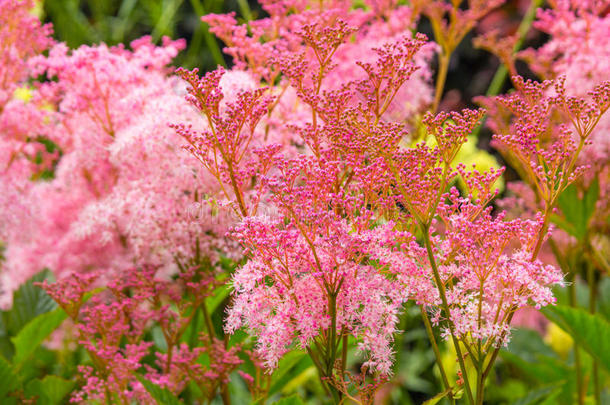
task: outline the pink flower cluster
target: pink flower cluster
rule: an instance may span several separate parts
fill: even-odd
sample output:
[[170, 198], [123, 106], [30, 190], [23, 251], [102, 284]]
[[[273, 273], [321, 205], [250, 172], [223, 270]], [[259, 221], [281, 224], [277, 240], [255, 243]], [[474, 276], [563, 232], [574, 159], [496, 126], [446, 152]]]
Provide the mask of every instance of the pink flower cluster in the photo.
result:
[[[72, 395], [71, 403], [88, 403], [92, 401], [127, 403], [134, 402], [156, 404], [136, 377], [138, 371], [145, 369], [144, 377], [178, 395], [189, 382], [194, 382], [209, 400], [214, 398], [219, 388], [228, 382], [228, 375], [243, 361], [237, 357], [238, 346], [227, 349], [224, 342], [216, 338], [212, 330], [202, 333], [198, 341], [188, 343], [184, 336], [199, 308], [217, 285], [213, 274], [202, 268], [190, 268], [179, 274], [177, 282], [164, 281], [155, 277], [156, 269], [150, 267], [142, 269], [130, 269], [123, 275], [108, 282], [106, 289], [100, 292], [94, 289], [96, 274], [85, 275], [75, 274], [51, 285], [44, 282], [42, 286], [68, 314], [76, 327], [76, 339], [90, 356], [92, 364], [78, 366], [85, 384]], [[146, 331], [155, 326], [159, 328], [167, 346], [166, 352], [156, 352], [155, 367], [143, 364], [143, 358], [149, 355], [153, 343], [143, 339]], [[197, 361], [205, 353], [211, 360], [206, 367]]]
[[38, 139], [49, 132], [44, 123], [48, 120], [49, 112], [44, 108], [46, 95], [42, 92], [33, 92], [26, 81], [32, 72], [29, 68], [31, 59], [52, 45], [53, 41], [50, 37], [52, 30], [50, 25], [42, 25], [35, 16], [30, 15], [29, 11], [33, 6], [33, 1], [1, 0], [0, 5], [0, 79], [0, 187], [2, 191], [0, 195], [0, 240], [5, 240], [22, 232], [18, 230], [24, 214], [29, 208], [20, 201], [20, 195], [28, 186], [30, 177], [39, 177], [58, 155], [48, 150]]
[[13, 97], [13, 93], [27, 78], [30, 72], [28, 68], [28, 62], [30, 58], [49, 48], [54, 42], [50, 36], [52, 32], [51, 24], [41, 25], [40, 20], [29, 12], [34, 6], [34, 2], [30, 0], [3, 0], [0, 4], [0, 43], [2, 43], [2, 50], [0, 54], [0, 102], [1, 110]]
[[[562, 76], [566, 77], [566, 91], [568, 95], [578, 97], [586, 96], [599, 83], [609, 80], [610, 48], [606, 39], [610, 32], [610, 16], [604, 10], [604, 3], [564, 1], [558, 1], [554, 8], [539, 11], [535, 27], [552, 36], [551, 40], [536, 51], [526, 50], [523, 57], [532, 58], [533, 66], [540, 75], [546, 78]], [[594, 135], [595, 148], [588, 148], [583, 154], [583, 160], [602, 165], [607, 162], [610, 151], [610, 120], [605, 116], [600, 124], [600, 128]]]
[[[2, 141], [16, 142], [7, 136], [14, 132], [21, 135], [21, 149], [53, 144], [56, 158], [46, 168], [50, 175], [40, 181], [25, 172], [16, 180], [15, 167], [29, 163], [27, 157], [18, 155], [18, 151], [7, 157], [12, 175], [0, 178], [9, 195], [2, 216], [3, 232], [2, 239], [6, 246], [1, 283], [5, 301], [15, 287], [45, 267], [60, 275], [98, 270], [119, 274], [134, 266], [152, 265], [161, 267], [164, 274], [171, 274], [197, 254], [216, 264], [221, 254], [236, 259], [239, 255], [236, 244], [224, 237], [231, 219], [225, 209], [211, 216], [215, 208], [210, 203], [219, 193], [217, 183], [182, 147], [182, 141], [168, 125], [175, 118], [198, 125], [198, 116], [183, 99], [184, 87], [166, 66], [184, 45], [182, 41], [164, 40], [164, 45], [158, 48], [146, 37], [133, 42], [129, 51], [122, 46], [83, 46], [71, 52], [64, 44], [56, 44], [46, 56], [41, 55], [30, 57], [31, 75], [45, 75], [51, 80], [36, 84], [31, 102], [11, 101], [2, 113], [3, 122], [14, 123], [4, 126]], [[25, 107], [34, 120], [23, 129]], [[33, 136], [43, 136], [47, 143], [34, 143]]]
[[[380, 28], [379, 16], [401, 6], [370, 7], [367, 12], [345, 9], [337, 1], [332, 9], [305, 8], [292, 15], [284, 2], [264, 3], [271, 17], [251, 23], [251, 30], [237, 24], [233, 16], [206, 16], [214, 32], [225, 41], [238, 66], [262, 81], [262, 87], [242, 91], [237, 102], [223, 111], [218, 107], [225, 96], [220, 84], [222, 69], [198, 78], [195, 71], [180, 74], [190, 84], [189, 101], [207, 117], [209, 128], [200, 133], [180, 124], [175, 128], [190, 143], [188, 148], [214, 174], [243, 218], [232, 234], [246, 247], [250, 260], [233, 275], [235, 294], [226, 327], [230, 332], [243, 325], [258, 338], [258, 351], [271, 369], [294, 344], [307, 349], [322, 375], [330, 379], [342, 337], [352, 334], [368, 357], [366, 365], [383, 375], [389, 373], [392, 362], [391, 343], [401, 305], [411, 298], [426, 308], [448, 336], [470, 343], [473, 339], [483, 342], [485, 356], [508, 341], [512, 316], [517, 309], [533, 305], [538, 308], [555, 302], [550, 288], [562, 283], [561, 271], [536, 259], [549, 227], [549, 217], [559, 193], [585, 169], [575, 164], [579, 153], [606, 108], [608, 86], [602, 85], [591, 93], [593, 103], [567, 96], [562, 81], [557, 82], [555, 95], [547, 95], [548, 83], [539, 84], [515, 78], [518, 93], [497, 99], [490, 107], [507, 109], [517, 116], [510, 133], [497, 135], [497, 141], [517, 156], [538, 182], [547, 205], [533, 220], [521, 219], [509, 221], [487, 206], [497, 193], [493, 186], [503, 171], [492, 169], [484, 174], [453, 161], [484, 113], [479, 110], [424, 115], [424, 131], [435, 143], [404, 146], [413, 112], [401, 99], [404, 89], [430, 76], [421, 64], [435, 48], [423, 36], [397, 31], [375, 43], [361, 39]], [[293, 142], [273, 144], [274, 127], [268, 124], [287, 99], [299, 107], [297, 120], [290, 114], [283, 115], [284, 125], [296, 134]], [[579, 123], [583, 132], [575, 143], [567, 130], [547, 124], [551, 109], [559, 109]], [[552, 143], [541, 142], [542, 132], [559, 128], [560, 137]], [[242, 158], [263, 149], [266, 158], [243, 163]], [[464, 186], [461, 194], [452, 184], [459, 177]], [[260, 204], [273, 208], [265, 214], [256, 214]], [[373, 46], [369, 52], [356, 51], [357, 46]], [[391, 17], [383, 29], [395, 29]]]
[[[240, 25], [226, 31], [231, 17], [205, 17], [228, 44], [240, 43], [236, 55], [239, 68], [247, 68], [253, 76], [272, 82], [281, 73], [286, 77], [275, 87], [246, 89], [222, 110], [221, 103], [228, 94], [221, 86], [222, 69], [198, 78], [195, 72], [182, 72], [181, 76], [190, 84], [189, 101], [206, 116], [210, 128], [198, 133], [184, 125], [176, 125], [177, 131], [189, 141], [189, 149], [220, 182], [244, 219], [232, 234], [246, 247], [251, 258], [234, 276], [235, 298], [225, 327], [230, 331], [245, 325], [258, 339], [258, 348], [268, 368], [274, 368], [279, 358], [296, 343], [305, 349], [314, 344], [328, 346], [325, 359], [316, 359], [321, 367], [333, 367], [331, 352], [337, 350], [342, 336], [353, 335], [369, 358], [368, 365], [384, 374], [390, 373], [393, 335], [401, 306], [407, 298], [402, 286], [414, 277], [409, 271], [419, 273], [414, 265], [391, 268], [388, 257], [398, 255], [391, 225], [368, 230], [378, 219], [365, 199], [355, 197], [367, 173], [361, 170], [369, 149], [384, 147], [374, 141], [400, 141], [403, 125], [387, 122], [397, 113], [403, 121], [431, 99], [412, 100], [408, 105], [403, 98], [408, 94], [402, 85], [413, 75], [416, 83], [426, 83], [430, 73], [418, 74], [420, 66], [428, 57], [417, 53], [426, 43], [422, 36], [413, 39], [398, 26], [386, 39], [389, 44], [365, 42], [375, 57], [355, 62], [351, 56], [358, 50], [340, 47], [351, 35], [365, 36], [393, 26], [384, 24], [372, 10], [367, 16], [339, 4], [335, 9], [305, 11], [312, 18], [305, 24], [299, 14], [284, 15], [282, 8], [269, 8], [271, 18], [252, 24], [286, 24], [287, 34], [259, 43], [267, 34], [253, 30], [260, 37], [252, 39]], [[283, 137], [274, 134], [281, 118], [280, 132], [290, 129], [296, 134], [293, 142], [276, 142]], [[297, 104], [298, 111], [277, 118], [275, 113], [287, 111], [286, 103]], [[348, 127], [353, 119], [364, 126], [358, 134]], [[245, 61], [271, 66], [275, 70], [260, 70]], [[255, 216], [261, 200], [270, 211]], [[294, 52], [279, 52], [285, 47], [294, 48]], [[241, 60], [242, 51], [254, 53]], [[348, 76], [344, 73], [355, 69], [357, 73]], [[434, 48], [426, 45], [424, 55]], [[421, 95], [431, 94], [429, 86]]]
[[[491, 216], [491, 208], [484, 208], [459, 197], [455, 188], [452, 197], [453, 204], [439, 206], [439, 216], [443, 222], [444, 231], [437, 244], [440, 275], [445, 285], [454, 333], [464, 340], [486, 340], [489, 345], [504, 345], [509, 336], [510, 319], [516, 308], [523, 308], [532, 305], [537, 309], [555, 302], [551, 287], [563, 284], [563, 276], [560, 270], [551, 265], [546, 265], [538, 260], [532, 260], [532, 250], [537, 242], [536, 238], [542, 225], [541, 221], [518, 219], [506, 221], [503, 214]], [[446, 327], [444, 333], [448, 335], [451, 331]]]
[[[536, 27], [551, 36], [551, 40], [539, 49], [523, 51], [524, 58], [532, 61], [532, 65], [538, 74], [546, 78], [561, 76], [565, 77], [566, 94], [575, 97], [588, 97], [599, 83], [610, 80], [610, 46], [606, 40], [610, 34], [610, 18], [604, 2], [594, 2], [558, 1], [552, 9], [539, 11]], [[606, 115], [600, 119], [596, 130], [589, 138], [592, 145], [583, 149], [579, 163], [591, 165], [591, 169], [585, 177], [585, 183], [590, 183], [596, 176], [600, 182], [601, 196], [596, 214], [595, 226], [604, 230], [606, 217], [610, 211], [610, 183], [609, 179], [610, 155], [610, 117]]]

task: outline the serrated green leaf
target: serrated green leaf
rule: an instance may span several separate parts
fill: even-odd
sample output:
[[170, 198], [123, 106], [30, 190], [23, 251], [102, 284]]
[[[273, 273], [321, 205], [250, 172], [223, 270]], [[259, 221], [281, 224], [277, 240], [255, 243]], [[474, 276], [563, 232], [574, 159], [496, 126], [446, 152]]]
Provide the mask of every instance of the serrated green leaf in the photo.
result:
[[28, 396], [37, 398], [36, 405], [51, 405], [60, 404], [64, 402], [63, 400], [72, 390], [75, 384], [73, 381], [66, 380], [54, 375], [47, 375], [42, 380], [38, 379], [31, 380], [26, 386], [25, 392]]
[[17, 365], [25, 361], [46, 338], [56, 329], [60, 326], [67, 316], [63, 309], [57, 307], [55, 310], [40, 315], [23, 327], [21, 331], [11, 340], [15, 347], [15, 354], [13, 358], [13, 364]]
[[183, 403], [168, 390], [144, 378], [145, 377], [137, 376], [138, 380], [140, 381], [147, 391], [159, 405], [179, 405]]
[[600, 314], [593, 315], [582, 309], [558, 305], [545, 308], [542, 312], [546, 317], [572, 336], [576, 343], [585, 350], [603, 366], [610, 371], [610, 323], [604, 319]]
[[7, 329], [10, 336], [15, 336], [25, 325], [38, 316], [44, 313], [54, 310], [57, 306], [50, 296], [41, 288], [34, 285], [34, 283], [41, 282], [51, 276], [50, 271], [46, 270], [37, 274], [18, 288], [13, 295], [13, 303], [11, 309], [6, 313], [7, 323]]
[[0, 400], [4, 400], [8, 393], [14, 390], [18, 387], [18, 382], [17, 377], [11, 365], [4, 358], [0, 356]]

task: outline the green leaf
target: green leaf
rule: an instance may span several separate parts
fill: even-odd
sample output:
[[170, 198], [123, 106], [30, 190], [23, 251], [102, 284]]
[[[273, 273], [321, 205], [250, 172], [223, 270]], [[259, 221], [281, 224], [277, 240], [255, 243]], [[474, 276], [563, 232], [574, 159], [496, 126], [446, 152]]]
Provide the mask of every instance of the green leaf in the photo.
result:
[[286, 384], [290, 380], [300, 375], [303, 371], [312, 366], [312, 359], [304, 352], [295, 350], [288, 353], [279, 361], [278, 368], [273, 372], [270, 388], [268, 392], [269, 396], [273, 395], [281, 390]]
[[147, 391], [156, 401], [160, 405], [179, 405], [183, 403], [168, 390], [144, 378], [145, 377], [137, 376], [138, 379], [143, 385]]
[[281, 399], [273, 404], [277, 405], [304, 405], [304, 403], [300, 396], [297, 394], [292, 395], [292, 396]]
[[53, 21], [54, 29], [54, 33], [59, 36], [61, 40], [66, 41], [69, 47], [75, 48], [84, 43], [88, 43], [95, 42], [96, 38], [95, 32], [84, 14], [79, 7], [79, 1], [69, 0], [71, 1], [44, 1], [45, 9]]
[[239, 6], [241, 14], [242, 14], [246, 21], [251, 21], [253, 18], [252, 13], [251, 11], [247, 0], [237, 0], [237, 2]]
[[[8, 331], [5, 320], [5, 316], [0, 316], [0, 355], [5, 357], [7, 359], [12, 359], [14, 353], [14, 349], [10, 340], [9, 332]], [[2, 315], [6, 315], [3, 312]]]
[[574, 225], [570, 222], [562, 217], [556, 214], [551, 214], [549, 219], [561, 229], [580, 240], [584, 235], [581, 235], [581, 230]]
[[606, 319], [606, 320], [610, 322], [610, 277], [604, 277], [600, 282], [598, 286], [598, 299], [599, 311]]
[[553, 405], [557, 404], [558, 400], [558, 396], [562, 393], [561, 389], [558, 389], [553, 392], [538, 405]]
[[207, 299], [205, 303], [209, 314], [213, 314], [219, 306], [229, 295], [231, 291], [231, 287], [227, 284], [223, 284], [215, 289], [213, 295]]
[[0, 400], [4, 400], [7, 394], [14, 390], [18, 387], [18, 381], [16, 376], [12, 367], [4, 358], [0, 356]]
[[610, 371], [610, 323], [604, 319], [601, 315], [593, 315], [582, 309], [558, 305], [553, 307], [547, 307], [542, 312], [546, 317], [572, 336], [576, 343], [590, 354], [594, 358], [598, 360], [606, 369]]
[[599, 182], [596, 178], [586, 191], [582, 199], [578, 197], [578, 188], [573, 184], [567, 187], [561, 194], [558, 199], [558, 204], [562, 211], [563, 217], [552, 215], [552, 221], [564, 230], [581, 241], [584, 239], [587, 233], [588, 224], [595, 211], [596, 203], [599, 197]]
[[36, 405], [54, 405], [63, 403], [63, 399], [71, 392], [75, 384], [73, 381], [66, 380], [54, 375], [47, 375], [42, 380], [38, 379], [31, 380], [26, 386], [25, 391], [28, 396], [33, 396], [37, 397]]
[[42, 288], [34, 285], [34, 283], [41, 282], [51, 276], [50, 271], [46, 270], [37, 274], [18, 288], [13, 295], [13, 304], [10, 310], [6, 313], [7, 321], [7, 329], [10, 336], [14, 336], [27, 324], [33, 319], [42, 314], [51, 311], [57, 307], [56, 303], [52, 299]]
[[164, 35], [172, 36], [173, 32], [172, 26], [175, 25], [176, 20], [175, 16], [183, 0], [171, 0], [167, 1], [162, 1], [162, 10], [159, 17], [156, 21], [154, 28], [151, 34], [152, 37], [155, 42]]
[[248, 386], [242, 378], [239, 378], [238, 372], [234, 372], [229, 376], [228, 393], [231, 399], [231, 404], [252, 404], [252, 395], [248, 387]]
[[558, 381], [567, 379], [571, 372], [563, 362], [558, 359], [542, 355], [537, 355], [532, 361], [528, 361], [515, 354], [505, 350], [501, 350], [501, 355], [504, 360], [519, 368], [523, 374], [524, 377], [544, 383], [554, 383]]
[[561, 390], [561, 384], [552, 384], [529, 392], [526, 396], [512, 403], [512, 405], [532, 405], [537, 404], [541, 401], [547, 398], [554, 398]]
[[599, 198], [600, 191], [598, 178], [596, 178], [591, 184], [585, 194], [583, 200], [584, 215], [587, 223], [593, 215], [595, 211], [596, 205]]
[[[203, 318], [203, 314], [201, 308], [195, 308], [196, 313], [188, 324], [184, 332], [180, 338], [180, 342], [186, 343], [191, 347], [196, 347], [199, 343], [200, 332], [204, 330], [205, 326], [205, 322]], [[160, 328], [156, 327], [155, 343], [161, 350], [166, 351], [167, 349], [167, 344]]]
[[539, 332], [525, 328], [516, 328], [511, 334], [511, 338], [506, 350], [518, 356], [523, 360], [534, 363], [539, 363], [540, 356], [545, 356], [549, 358], [557, 358], [556, 353], [548, 346], [544, 342]]
[[42, 314], [35, 318], [30, 322], [11, 340], [15, 347], [15, 354], [13, 360], [13, 364], [19, 364], [26, 360], [45, 339], [56, 329], [60, 326], [67, 316], [63, 309], [57, 308], [50, 312]]
[[250, 335], [242, 328], [237, 330], [230, 335], [229, 340], [229, 345], [227, 346], [231, 347], [235, 345], [240, 344], [252, 345], [254, 340], [252, 336]]
[[425, 401], [422, 405], [434, 405], [436, 404], [449, 394], [452, 390], [452, 388], [448, 388], [448, 389], [444, 391]]
[[397, 377], [404, 382], [404, 387], [411, 391], [416, 391], [431, 395], [437, 392], [436, 388], [434, 386], [429, 380], [424, 377], [425, 372], [433, 367], [435, 362], [433, 350], [411, 350], [401, 354], [401, 363], [398, 368], [397, 373]]
[[557, 201], [565, 216], [570, 222], [574, 222], [579, 219], [583, 217], [582, 211], [581, 210], [582, 206], [578, 197], [578, 188], [573, 184], [567, 187], [560, 195]]

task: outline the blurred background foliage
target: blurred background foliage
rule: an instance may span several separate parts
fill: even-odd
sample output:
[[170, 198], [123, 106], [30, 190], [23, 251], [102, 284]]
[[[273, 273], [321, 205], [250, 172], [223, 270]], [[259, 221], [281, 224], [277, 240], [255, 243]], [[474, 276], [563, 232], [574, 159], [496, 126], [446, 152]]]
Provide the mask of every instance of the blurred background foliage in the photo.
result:
[[[200, 17], [205, 14], [235, 12], [238, 19], [243, 22], [267, 16], [256, 0], [38, 0], [38, 12], [43, 21], [53, 23], [56, 38], [75, 48], [83, 44], [106, 43], [110, 45], [121, 43], [126, 44], [144, 35], [151, 35], [155, 43], [160, 43], [162, 36], [187, 39], [187, 49], [176, 58], [175, 65], [190, 68], [199, 67], [203, 72], [212, 69], [219, 65], [230, 65], [230, 61], [222, 52], [223, 44], [208, 32], [207, 24], [200, 21]], [[497, 59], [485, 51], [472, 47], [472, 37], [493, 28], [507, 33], [515, 32], [530, 3], [528, 0], [508, 0], [504, 5], [483, 19], [475, 32], [470, 33], [453, 55], [444, 95], [444, 109], [454, 109], [474, 106], [472, 96], [485, 94], [499, 65]], [[525, 40], [525, 47], [540, 44], [546, 38], [533, 30]], [[433, 39], [432, 29], [424, 18], [417, 28]], [[521, 65], [520, 74], [531, 76], [525, 66]], [[506, 90], [510, 85], [506, 83], [500, 90]]]
[[242, 20], [257, 18], [262, 11], [255, 1], [235, 0], [40, 0], [39, 11], [43, 20], [53, 23], [56, 38], [67, 43], [70, 47], [75, 48], [81, 45], [105, 42], [110, 45], [129, 42], [144, 35], [151, 35], [155, 43], [159, 43], [163, 36], [188, 39], [188, 48], [174, 61], [178, 65], [190, 68], [197, 67], [205, 71], [227, 63], [221, 52], [222, 45], [209, 33], [207, 25], [200, 21], [201, 16], [210, 13], [224, 13], [235, 11]]

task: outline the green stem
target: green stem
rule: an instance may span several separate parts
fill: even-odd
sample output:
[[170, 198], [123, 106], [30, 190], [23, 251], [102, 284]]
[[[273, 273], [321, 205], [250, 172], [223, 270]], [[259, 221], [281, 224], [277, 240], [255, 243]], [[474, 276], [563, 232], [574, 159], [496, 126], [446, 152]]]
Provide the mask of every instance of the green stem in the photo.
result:
[[240, 10], [243, 16], [248, 22], [252, 20], [253, 18], [249, 5], [247, 0], [237, 0]]
[[429, 234], [429, 225], [421, 224], [424, 242], [433, 274], [442, 302], [442, 306], [451, 334], [462, 373], [466, 392], [470, 403], [475, 405], [475, 403], [471, 388], [468, 380], [467, 371], [457, 335], [456, 337], [454, 325], [451, 320], [450, 310], [446, 296], [446, 291], [438, 270], [435, 259]]
[[201, 305], [202, 310], [207, 329], [211, 340], [215, 337], [215, 332], [213, 324], [205, 302], [204, 301]]
[[340, 402], [337, 391], [326, 379], [331, 377], [326, 374], [326, 367], [323, 365], [318, 356], [311, 348], [307, 347], [307, 351], [315, 366], [317, 370], [321, 385], [326, 393], [333, 398], [333, 402], [338, 405]]
[[343, 331], [342, 340], [342, 346], [341, 367], [341, 379], [344, 376], [347, 365], [347, 360], [348, 340], [348, 335], [344, 332]]
[[[515, 53], [520, 49], [531, 26], [535, 18], [537, 9], [542, 6], [544, 0], [532, 0], [528, 9], [517, 30], [517, 39], [512, 52]], [[508, 74], [508, 68], [503, 64], [498, 68], [486, 93], [487, 96], [495, 96], [501, 91]]]
[[[337, 341], [337, 332], [336, 330], [337, 326], [336, 321], [337, 317], [336, 302], [337, 292], [331, 292], [328, 297], [329, 303], [329, 310], [331, 318], [331, 323], [327, 345], [328, 348], [326, 362], [326, 377], [333, 379], [333, 372], [337, 351], [338, 342]], [[331, 385], [330, 389], [334, 402], [337, 404], [341, 403], [342, 397], [342, 393], [333, 387]], [[339, 378], [343, 378], [342, 374]]]
[[[589, 286], [589, 312], [594, 315], [596, 311], [597, 287], [594, 271], [594, 268], [589, 262], [587, 265], [587, 279]], [[599, 379], [599, 364], [597, 360], [593, 357], [593, 378], [594, 392], [595, 404], [600, 405], [601, 403], [601, 389]]]
[[325, 374], [324, 368], [315, 352], [308, 347], [307, 352], [317, 370], [318, 370], [318, 378], [320, 379], [320, 383], [326, 392], [327, 395], [332, 396], [333, 387], [329, 387], [328, 381], [324, 380]]
[[167, 3], [164, 2], [160, 15], [159, 15], [151, 34], [153, 42], [157, 42], [162, 35], [170, 35], [170, 26], [175, 15], [183, 1], [184, 0], [172, 0], [171, 2]]
[[[583, 380], [581, 366], [580, 352], [577, 344], [574, 341], [574, 358], [576, 375], [577, 389], [577, 400], [579, 405], [584, 405], [584, 401]], [[568, 286], [569, 296], [569, 302], [570, 306], [576, 308], [577, 306], [575, 283], [576, 279], [574, 271], [571, 276], [570, 282]]]
[[[576, 276], [575, 266], [570, 259], [562, 254], [559, 247], [553, 239], [549, 237], [549, 244], [558, 263], [568, 278], [568, 293], [569, 305], [572, 307], [577, 307], [576, 292], [575, 288]], [[579, 405], [584, 404], [583, 391], [583, 381], [581, 368], [580, 353], [577, 343], [574, 341], [574, 357], [577, 391], [577, 396]]]
[[[518, 52], [523, 44], [525, 37], [529, 31], [533, 22], [534, 21], [537, 9], [542, 6], [545, 0], [532, 0], [528, 9], [517, 30], [517, 40], [513, 49], [513, 53]], [[505, 82], [508, 75], [508, 68], [502, 63], [498, 68], [494, 75], [486, 93], [486, 96], [491, 97], [499, 94]], [[475, 128], [472, 134], [476, 137], [479, 133], [481, 128], [485, 125], [486, 117], [484, 117], [479, 126]]]
[[189, 342], [189, 346], [192, 348], [196, 346], [198, 338], [197, 333], [199, 329], [199, 319], [198, 314], [199, 308], [197, 307], [195, 308], [194, 309], [195, 313], [193, 316], [192, 321], [192, 325], [189, 338], [188, 340]]
[[443, 51], [439, 56], [439, 70], [437, 76], [434, 101], [431, 110], [432, 113], [436, 113], [441, 100], [447, 76], [450, 59], [450, 55]]
[[[226, 63], [216, 39], [209, 31], [209, 27], [205, 22], [197, 28], [193, 37], [193, 41], [189, 47], [188, 53], [186, 59], [188, 63], [191, 63], [196, 56], [195, 51], [199, 49], [200, 36], [202, 32], [207, 46], [216, 64], [226, 67]], [[208, 14], [200, 0], [190, 0], [192, 6], [197, 15], [202, 16]]]
[[[422, 316], [428, 337], [431, 343], [433, 351], [435, 355], [440, 372], [443, 385], [445, 390], [450, 390], [451, 386], [448, 380], [446, 372], [444, 367], [442, 363], [442, 359], [441, 354], [434, 335], [430, 321], [426, 312], [423, 306], [420, 306]], [[452, 392], [450, 392], [449, 397], [450, 403], [453, 405], [455, 404], [455, 400], [453, 397]]]
[[[331, 396], [334, 404], [340, 404], [342, 401], [342, 394], [329, 380], [333, 378], [333, 369], [336, 356], [336, 351], [338, 346], [337, 342], [336, 323], [336, 299], [337, 293], [332, 292], [328, 294], [328, 308], [331, 319], [331, 326], [327, 337], [326, 346], [317, 344], [317, 353], [308, 346], [307, 351], [317, 370], [321, 384], [328, 395]], [[347, 335], [343, 335], [343, 340], [342, 359], [344, 363], [347, 356]]]
[[[477, 377], [476, 398], [476, 404], [479, 405], [483, 405], [484, 393], [484, 374], [482, 370], [481, 369], [477, 371]], [[484, 367], [482, 366], [484, 365], [480, 364], [480, 368]]]
[[224, 405], [231, 405], [231, 400], [230, 395], [228, 389], [228, 384], [224, 384], [221, 389], [221, 398]]
[[[484, 369], [485, 357], [483, 356], [482, 341], [479, 337], [477, 340], [477, 360], [473, 359], [473, 362], [476, 361], [477, 367], [476, 397], [476, 405], [482, 405], [483, 401], [484, 393], [484, 382], [485, 376]], [[482, 304], [484, 297], [483, 282], [481, 279], [479, 290], [478, 315], [478, 328], [481, 329], [482, 319]]]
[[328, 377], [331, 377], [334, 364], [336, 349], [336, 295], [332, 293], [328, 295], [329, 312], [331, 319], [331, 324], [329, 332], [329, 337], [327, 343], [326, 373]]
[[[202, 311], [210, 339], [210, 341], [215, 338], [215, 332], [211, 317], [207, 308], [205, 301], [201, 303]], [[231, 400], [230, 395], [228, 389], [228, 384], [223, 384], [220, 389], [221, 398], [224, 405], [231, 405]], [[226, 341], [225, 344], [226, 347]]]
[[552, 211], [552, 207], [551, 203], [547, 203], [546, 206], [543, 219], [543, 223], [538, 235], [538, 238], [532, 254], [531, 261], [533, 261], [537, 258], [540, 251], [542, 247], [543, 241], [544, 243], [544, 238], [548, 230], [550, 218], [550, 214]]

